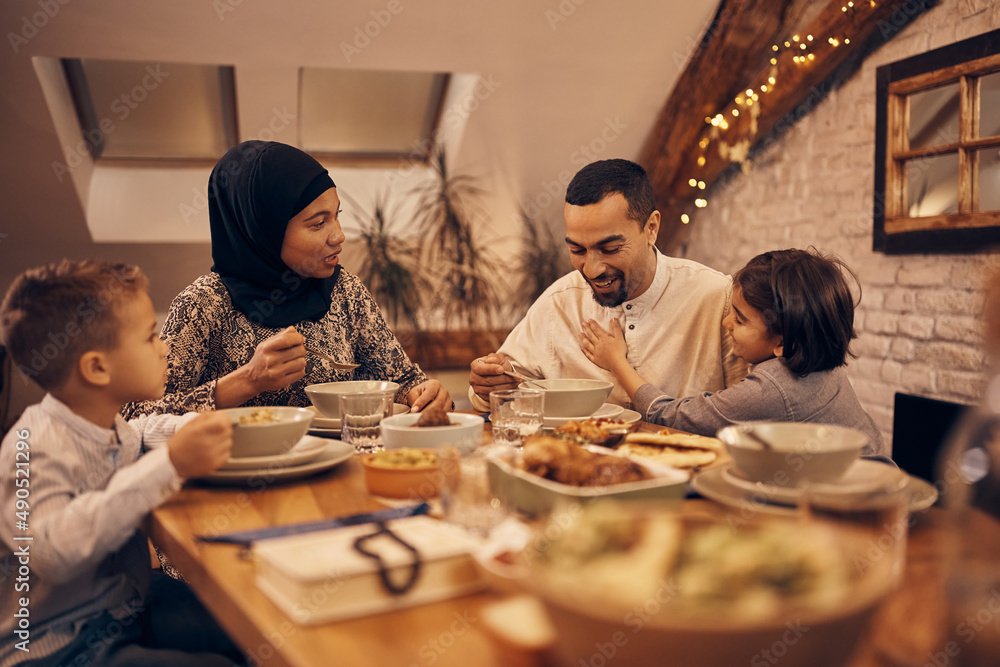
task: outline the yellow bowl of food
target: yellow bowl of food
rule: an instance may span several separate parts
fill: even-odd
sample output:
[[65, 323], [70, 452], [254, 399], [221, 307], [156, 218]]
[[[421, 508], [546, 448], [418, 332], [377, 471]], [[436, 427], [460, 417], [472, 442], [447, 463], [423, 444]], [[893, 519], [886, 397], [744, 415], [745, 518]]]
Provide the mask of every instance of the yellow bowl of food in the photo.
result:
[[368, 490], [372, 495], [393, 498], [427, 499], [438, 496], [443, 479], [436, 450], [431, 449], [399, 448], [369, 454], [362, 459], [365, 483]]
[[226, 409], [218, 411], [228, 416], [233, 426], [233, 444], [231, 452], [231, 458], [258, 457], [279, 455], [288, 451], [306, 435], [314, 414], [311, 410], [303, 408], [280, 406], [270, 407], [247, 407]]

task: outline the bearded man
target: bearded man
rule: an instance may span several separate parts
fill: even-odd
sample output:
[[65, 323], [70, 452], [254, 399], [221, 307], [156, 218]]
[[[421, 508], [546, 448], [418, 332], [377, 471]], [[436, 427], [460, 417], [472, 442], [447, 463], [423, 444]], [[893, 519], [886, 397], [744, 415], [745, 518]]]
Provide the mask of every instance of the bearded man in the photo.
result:
[[[639, 373], [668, 395], [679, 397], [718, 391], [741, 380], [747, 373], [746, 364], [732, 354], [732, 341], [722, 322], [729, 306], [731, 281], [726, 275], [695, 262], [663, 255], [655, 246], [661, 215], [656, 209], [651, 185], [642, 167], [628, 160], [614, 159], [591, 163], [579, 171], [568, 185], [564, 213], [566, 229], [565, 239], [575, 271], [557, 280], [536, 301], [498, 350], [470, 363], [470, 398], [475, 409], [489, 410], [489, 391], [516, 388], [518, 382], [503, 373], [512, 370], [531, 378], [590, 378], [616, 381], [613, 375], [591, 362], [580, 349], [580, 333], [584, 322], [594, 320], [606, 330], [619, 326], [628, 344], [628, 359]], [[607, 401], [631, 408], [626, 391], [616, 384]]]

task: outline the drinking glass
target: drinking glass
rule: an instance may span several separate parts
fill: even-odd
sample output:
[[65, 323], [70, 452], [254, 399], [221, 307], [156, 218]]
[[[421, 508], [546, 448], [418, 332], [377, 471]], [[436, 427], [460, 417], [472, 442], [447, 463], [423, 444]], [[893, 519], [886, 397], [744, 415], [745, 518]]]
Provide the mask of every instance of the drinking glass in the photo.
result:
[[542, 428], [544, 407], [544, 392], [536, 389], [516, 389], [514, 390], [497, 390], [490, 393], [492, 432], [494, 443], [521, 448], [524, 438], [539, 432]]
[[385, 392], [367, 392], [363, 393], [341, 394], [340, 399], [342, 440], [353, 446], [357, 453], [370, 453], [382, 450], [381, 420], [389, 415], [393, 404], [393, 394]]
[[482, 537], [487, 537], [492, 529], [506, 518], [506, 511], [502, 503], [492, 490], [489, 480], [489, 466], [488, 459], [493, 447], [485, 447], [474, 450], [462, 450], [449, 446], [439, 450], [438, 454], [443, 480], [440, 495], [444, 520]]
[[849, 550], [860, 547], [852, 565], [856, 571], [851, 575], [858, 578], [874, 576], [873, 580], [893, 589], [901, 581], [905, 563], [909, 518], [908, 509], [911, 493], [907, 490], [908, 475], [894, 465], [879, 465], [884, 469], [862, 480], [845, 483], [807, 483], [803, 485], [800, 500], [800, 509], [805, 518], [832, 528]]

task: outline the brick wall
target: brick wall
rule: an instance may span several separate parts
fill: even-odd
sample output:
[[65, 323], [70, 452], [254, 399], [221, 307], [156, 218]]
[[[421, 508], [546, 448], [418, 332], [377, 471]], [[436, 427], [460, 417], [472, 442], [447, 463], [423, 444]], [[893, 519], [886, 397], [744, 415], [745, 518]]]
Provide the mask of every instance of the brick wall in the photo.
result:
[[807, 116], [753, 159], [749, 170], [714, 188], [708, 195], [709, 204], [691, 223], [687, 256], [731, 274], [753, 256], [769, 249], [812, 246], [841, 256], [862, 280], [863, 296], [856, 320], [859, 337], [851, 349], [859, 356], [847, 368], [861, 400], [891, 443], [893, 395], [899, 391], [964, 403], [979, 402], [984, 386], [985, 359], [981, 330], [984, 274], [1000, 264], [1000, 254], [887, 256], [871, 250], [875, 116], [875, 70], [882, 65], [991, 30], [1000, 25], [1000, 3], [983, 0], [942, 0], [866, 60], [856, 74], [821, 102]]

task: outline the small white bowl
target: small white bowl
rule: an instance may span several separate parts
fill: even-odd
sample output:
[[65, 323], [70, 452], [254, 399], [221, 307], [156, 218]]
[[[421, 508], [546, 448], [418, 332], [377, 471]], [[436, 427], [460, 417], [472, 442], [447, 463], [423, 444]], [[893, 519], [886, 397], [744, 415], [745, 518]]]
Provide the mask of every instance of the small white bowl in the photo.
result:
[[[783, 422], [758, 422], [724, 427], [716, 435], [725, 445], [733, 460], [733, 464], [748, 480], [786, 487], [798, 486], [806, 482], [826, 483], [838, 480], [859, 457], [869, 438], [861, 431], [847, 427], [827, 424]], [[754, 433], [768, 443], [771, 448], [766, 448], [753, 437]]]
[[451, 446], [461, 449], [473, 449], [479, 446], [483, 441], [484, 420], [483, 416], [460, 413], [447, 413], [452, 425], [446, 426], [432, 426], [420, 427], [415, 425], [420, 417], [420, 413], [407, 413], [387, 417], [381, 421], [382, 440], [386, 449], [393, 449], [405, 447], [421, 449], [430, 449]]
[[[305, 436], [314, 415], [312, 411], [305, 408], [278, 406], [258, 407], [226, 408], [219, 411], [229, 416], [233, 429], [233, 444], [230, 458], [258, 457], [279, 455], [288, 451]], [[242, 418], [267, 410], [275, 421], [255, 423], [239, 423]]]
[[395, 395], [399, 388], [398, 383], [388, 381], [368, 380], [357, 380], [312, 384], [305, 387], [305, 391], [311, 402], [323, 416], [329, 419], [341, 419], [339, 395], [350, 393], [362, 393], [383, 391]]
[[563, 378], [535, 380], [518, 385], [523, 389], [540, 389], [544, 391], [544, 418], [582, 418], [590, 416], [602, 406], [614, 386], [613, 382], [594, 379], [575, 379]]

